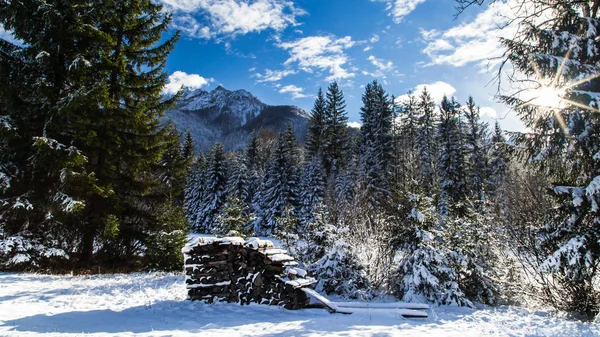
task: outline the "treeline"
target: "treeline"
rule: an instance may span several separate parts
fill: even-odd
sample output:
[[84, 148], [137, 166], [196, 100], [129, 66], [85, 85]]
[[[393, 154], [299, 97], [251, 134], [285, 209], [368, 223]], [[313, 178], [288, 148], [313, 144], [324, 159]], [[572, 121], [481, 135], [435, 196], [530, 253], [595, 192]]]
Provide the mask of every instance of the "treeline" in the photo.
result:
[[182, 208], [183, 186], [194, 151], [189, 140], [182, 148], [180, 137], [172, 125], [162, 122], [163, 113], [177, 97], [165, 101], [160, 93], [166, 82], [165, 64], [180, 35], [163, 36], [172, 18], [159, 6], [143, 0], [107, 1], [0, 1], [0, 24], [19, 41], [15, 44], [0, 38], [0, 211], [0, 268], [51, 268], [68, 271], [77, 268], [88, 269], [96, 265], [133, 269], [178, 266], [181, 259], [179, 248], [185, 240], [187, 225]]
[[486, 124], [480, 121], [478, 108], [471, 97], [463, 107], [453, 98], [444, 97], [443, 102], [434, 102], [427, 90], [397, 103], [376, 81], [366, 86], [362, 99], [360, 131], [348, 128], [343, 93], [335, 82], [324, 93], [319, 89], [311, 114], [305, 146], [300, 146], [291, 128], [277, 135], [267, 131], [258, 132], [243, 150], [226, 154], [218, 143], [205, 156], [200, 155], [193, 165], [185, 194], [187, 215], [195, 231], [227, 235], [234, 231], [243, 235], [277, 236], [320, 280], [319, 287], [326, 292], [361, 298], [370, 297], [378, 290], [394, 293], [405, 300], [427, 300], [436, 303], [470, 305], [472, 301], [496, 304], [502, 299], [494, 221], [489, 217], [502, 198], [500, 188], [506, 179], [508, 168], [507, 144], [498, 124], [491, 134]]

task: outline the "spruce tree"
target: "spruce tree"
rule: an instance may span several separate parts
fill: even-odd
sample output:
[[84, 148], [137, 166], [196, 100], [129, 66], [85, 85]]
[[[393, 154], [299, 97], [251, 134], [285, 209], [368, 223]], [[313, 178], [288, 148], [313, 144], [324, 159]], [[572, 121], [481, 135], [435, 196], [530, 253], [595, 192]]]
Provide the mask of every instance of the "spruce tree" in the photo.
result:
[[204, 156], [201, 152], [192, 164], [189, 171], [189, 174], [184, 192], [184, 201], [186, 217], [193, 228], [198, 228], [198, 217], [201, 213], [202, 203], [202, 198], [204, 194], [206, 179], [206, 173], [207, 163]]
[[[600, 150], [600, 124], [598, 120], [600, 81], [597, 75], [600, 71], [600, 42], [597, 38], [600, 24], [597, 1], [553, 1], [536, 2], [516, 13], [522, 28], [514, 38], [501, 41], [507, 49], [506, 58], [521, 73], [527, 77], [527, 82], [517, 89], [532, 89], [528, 84], [535, 80], [539, 85], [532, 93], [533, 97], [550, 92], [554, 101], [526, 101], [519, 95], [504, 95], [503, 100], [514, 109], [531, 133], [516, 137], [516, 142], [526, 150], [527, 159], [553, 180], [553, 192], [562, 207], [555, 212], [556, 217], [540, 230], [541, 243], [550, 253], [546, 255], [543, 267], [564, 290], [565, 294], [556, 304], [559, 308], [578, 313], [584, 318], [591, 319], [597, 314], [600, 293], [594, 283], [598, 276], [600, 260], [600, 237], [598, 207], [600, 203], [600, 158], [597, 154]], [[536, 14], [542, 11], [553, 13], [552, 17], [540, 23]]]
[[220, 143], [216, 143], [214, 147], [209, 152], [207, 158], [207, 165], [204, 180], [204, 188], [197, 217], [197, 221], [194, 225], [194, 229], [198, 232], [205, 233], [210, 233], [215, 225], [216, 217], [219, 214], [227, 196], [225, 192], [227, 184], [227, 164], [225, 154], [223, 147]]
[[306, 150], [309, 158], [317, 157], [321, 158], [323, 152], [324, 140], [325, 118], [326, 102], [320, 87], [308, 122], [308, 127], [306, 141]]
[[461, 121], [460, 105], [456, 102], [454, 98], [450, 99], [444, 96], [440, 108], [441, 114], [437, 134], [439, 146], [438, 169], [440, 181], [440, 190], [439, 203], [440, 213], [445, 216], [456, 216], [460, 217], [464, 215], [464, 202], [468, 196], [467, 191], [465, 154], [466, 154], [463, 138], [463, 129]]
[[465, 107], [466, 128], [465, 143], [467, 147], [466, 159], [469, 185], [468, 188], [472, 197], [478, 200], [483, 200], [486, 180], [486, 175], [488, 170], [486, 160], [486, 151], [485, 147], [487, 124], [480, 122], [479, 113], [479, 109], [475, 104], [473, 98], [470, 96]]
[[277, 232], [279, 224], [277, 218], [282, 217], [285, 207], [290, 206], [294, 211], [295, 215], [298, 209], [298, 197], [297, 199], [298, 188], [297, 184], [298, 178], [298, 169], [295, 164], [298, 160], [297, 157], [291, 157], [296, 152], [295, 145], [296, 141], [294, 135], [289, 131], [279, 134], [277, 141], [276, 148], [269, 163], [264, 179], [257, 197], [256, 203], [258, 208], [257, 213], [257, 219], [254, 226], [255, 232], [260, 235], [270, 235]]
[[426, 88], [425, 88], [420, 95], [417, 107], [419, 115], [418, 120], [418, 125], [416, 141], [417, 152], [420, 165], [419, 180], [430, 197], [437, 192], [437, 176], [436, 161], [438, 153], [438, 145], [436, 135], [437, 117], [435, 113], [436, 106]]
[[348, 118], [345, 110], [346, 106], [343, 93], [335, 81], [329, 85], [326, 95], [325, 107], [324, 126], [323, 163], [328, 176], [329, 175], [340, 169], [346, 169], [348, 156], [349, 144], [347, 125]]
[[303, 227], [314, 220], [314, 214], [317, 208], [322, 206], [323, 201], [325, 197], [326, 183], [325, 171], [319, 158], [314, 156], [311, 161], [307, 161], [304, 165], [300, 181], [300, 199], [299, 197], [300, 206], [299, 219]]
[[378, 83], [375, 81], [366, 86], [362, 99], [364, 104], [361, 110], [361, 119], [362, 125], [361, 130], [360, 173], [364, 192], [367, 196], [369, 204], [373, 207], [381, 206], [389, 195], [389, 184], [391, 161], [393, 146], [391, 135], [392, 127], [392, 113], [391, 104], [386, 93]]

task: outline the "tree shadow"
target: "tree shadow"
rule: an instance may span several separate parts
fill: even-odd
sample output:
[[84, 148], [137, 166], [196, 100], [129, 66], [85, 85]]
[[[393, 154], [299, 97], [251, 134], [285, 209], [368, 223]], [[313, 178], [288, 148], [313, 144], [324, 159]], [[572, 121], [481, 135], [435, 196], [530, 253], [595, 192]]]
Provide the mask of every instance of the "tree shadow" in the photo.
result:
[[[382, 337], [394, 335], [394, 331], [373, 334], [369, 333], [369, 325], [385, 325], [383, 321], [379, 322], [365, 320], [361, 321], [360, 316], [331, 314], [321, 309], [307, 309], [296, 311], [285, 310], [279, 307], [254, 304], [250, 309], [245, 306], [222, 303], [211, 305], [187, 301], [162, 301], [150, 305], [133, 307], [118, 311], [108, 309], [84, 311], [71, 311], [53, 315], [41, 314], [0, 322], [0, 330], [15, 332], [56, 333], [62, 334], [101, 333], [113, 334], [126, 333], [138, 334], [165, 331], [184, 331], [194, 334], [199, 334], [221, 329], [231, 329], [242, 335], [247, 335], [253, 331], [261, 330], [260, 334], [264, 336], [300, 335], [313, 333], [320, 334], [336, 331], [352, 330]], [[323, 315], [327, 316], [327, 325], [324, 325]]]

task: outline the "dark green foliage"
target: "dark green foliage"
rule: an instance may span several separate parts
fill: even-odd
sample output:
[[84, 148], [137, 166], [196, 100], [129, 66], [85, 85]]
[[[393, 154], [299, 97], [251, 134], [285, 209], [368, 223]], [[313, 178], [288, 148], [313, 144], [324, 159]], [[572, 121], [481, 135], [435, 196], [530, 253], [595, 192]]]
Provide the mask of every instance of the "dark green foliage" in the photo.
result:
[[309, 158], [316, 157], [322, 158], [325, 136], [325, 120], [326, 102], [320, 87], [311, 113], [308, 125], [306, 144], [306, 150]]
[[381, 85], [375, 81], [366, 86], [365, 91], [362, 97], [363, 105], [361, 109], [361, 142], [359, 159], [360, 161], [360, 177], [369, 204], [373, 207], [378, 207], [385, 203], [386, 199], [390, 195], [389, 184], [391, 168], [391, 158], [393, 149], [392, 134], [392, 120], [393, 114], [391, 102]]
[[14, 158], [0, 158], [0, 165], [7, 167], [14, 179], [1, 198], [29, 205], [21, 212], [2, 210], [4, 218], [10, 221], [2, 226], [11, 233], [19, 232], [24, 219], [29, 219], [27, 225], [34, 235], [46, 236], [51, 232], [79, 256], [84, 265], [92, 260], [95, 246], [101, 246], [104, 257], [125, 262], [131, 256], [142, 252], [150, 236], [162, 230], [166, 223], [159, 219], [181, 196], [187, 161], [182, 159], [178, 135], [161, 123], [163, 112], [173, 101], [163, 101], [161, 91], [165, 83], [164, 65], [178, 38], [178, 34], [165, 40], [163, 34], [170, 21], [170, 16], [164, 13], [161, 7], [149, 1], [32, 1], [0, 3], [0, 23], [24, 42], [23, 46], [12, 46], [4, 41], [0, 43], [2, 71], [10, 80], [0, 94], [3, 104], [1, 116], [7, 116], [16, 131], [15, 142], [7, 145]]
[[332, 174], [341, 169], [345, 169], [347, 165], [349, 146], [349, 141], [347, 127], [348, 118], [345, 111], [346, 105], [344, 99], [343, 93], [336, 82], [332, 82], [327, 89], [325, 104], [324, 127], [323, 164], [328, 175]]

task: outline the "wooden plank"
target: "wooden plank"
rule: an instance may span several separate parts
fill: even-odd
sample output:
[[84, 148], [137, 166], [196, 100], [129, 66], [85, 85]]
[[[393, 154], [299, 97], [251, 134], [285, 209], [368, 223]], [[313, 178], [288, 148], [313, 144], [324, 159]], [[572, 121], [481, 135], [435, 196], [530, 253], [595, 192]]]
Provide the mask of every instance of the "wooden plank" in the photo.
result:
[[330, 301], [325, 297], [321, 295], [312, 289], [308, 288], [301, 288], [301, 290], [305, 292], [308, 295], [312, 297], [326, 306], [330, 312], [335, 313], [351, 314], [353, 312], [352, 311], [346, 308], [342, 308], [338, 307], [335, 303]]
[[429, 310], [429, 306], [427, 304], [417, 303], [393, 302], [395, 303], [380, 303], [358, 302], [334, 302], [338, 307], [353, 308], [359, 308], [382, 309], [401, 309], [424, 310]]

